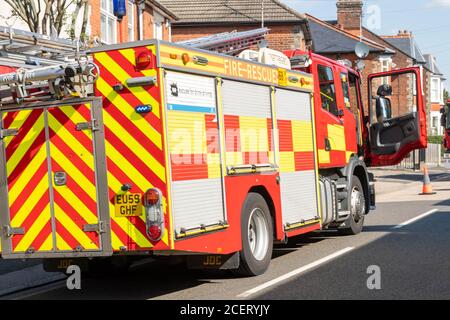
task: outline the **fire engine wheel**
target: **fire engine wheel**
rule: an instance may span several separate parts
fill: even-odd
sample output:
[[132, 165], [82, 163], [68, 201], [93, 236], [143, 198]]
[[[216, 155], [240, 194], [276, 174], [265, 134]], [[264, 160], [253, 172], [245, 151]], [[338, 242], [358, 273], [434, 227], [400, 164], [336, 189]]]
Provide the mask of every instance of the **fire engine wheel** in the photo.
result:
[[355, 235], [361, 233], [364, 225], [365, 212], [366, 208], [366, 202], [364, 194], [364, 190], [360, 181], [358, 177], [353, 176], [352, 181], [352, 185], [349, 193], [350, 207], [350, 215], [348, 219], [345, 224], [347, 226], [340, 231], [345, 235]]
[[241, 225], [242, 243], [242, 250], [240, 253], [240, 268], [236, 270], [238, 274], [248, 276], [256, 276], [264, 273], [269, 266], [271, 260], [273, 247], [273, 226], [269, 208], [264, 198], [260, 195], [256, 193], [249, 193], [242, 209]]

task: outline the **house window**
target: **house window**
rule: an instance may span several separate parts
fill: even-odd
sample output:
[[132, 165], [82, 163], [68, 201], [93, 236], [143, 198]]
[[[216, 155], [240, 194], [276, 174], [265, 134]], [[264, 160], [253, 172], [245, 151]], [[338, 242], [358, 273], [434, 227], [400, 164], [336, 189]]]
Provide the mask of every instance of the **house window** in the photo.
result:
[[106, 44], [111, 44], [116, 43], [117, 19], [114, 15], [113, 8], [113, 0], [101, 0], [100, 16], [101, 32], [101, 41]]
[[134, 2], [135, 1], [128, 1], [128, 8], [127, 12], [128, 22], [128, 41], [134, 41], [135, 39], [135, 32], [134, 34], [135, 26], [135, 12], [134, 7], [135, 9]]
[[439, 131], [438, 128], [439, 130], [439, 117], [433, 117], [432, 120], [432, 133], [433, 135], [437, 135]]
[[153, 33], [154, 38], [159, 40], [163, 40], [163, 31], [164, 17], [156, 12], [155, 10], [154, 12], [154, 35]]
[[440, 87], [440, 80], [436, 78], [433, 78], [431, 81], [431, 102], [435, 103], [439, 103], [441, 102]]
[[[391, 71], [392, 67], [392, 59], [387, 57], [380, 57], [381, 72], [387, 72]], [[381, 78], [382, 84], [390, 84], [390, 77], [383, 77], [385, 78]]]
[[321, 98], [322, 108], [338, 117], [338, 109], [336, 101], [336, 89], [334, 81], [333, 70], [332, 68], [320, 65], [319, 64], [318, 69], [320, 88], [320, 94]]

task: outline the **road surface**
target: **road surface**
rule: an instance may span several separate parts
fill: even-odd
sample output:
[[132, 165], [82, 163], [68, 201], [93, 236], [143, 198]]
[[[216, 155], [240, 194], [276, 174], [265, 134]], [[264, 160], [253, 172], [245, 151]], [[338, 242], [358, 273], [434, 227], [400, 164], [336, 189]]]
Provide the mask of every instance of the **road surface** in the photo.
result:
[[[252, 278], [237, 278], [228, 272], [187, 271], [183, 265], [169, 265], [161, 262], [149, 261], [136, 266], [127, 274], [83, 279], [81, 290], [68, 290], [64, 281], [44, 287], [19, 293], [5, 298], [22, 299], [179, 299], [193, 300], [200, 299], [240, 300], [304, 299], [450, 299], [450, 175], [446, 173], [437, 173], [432, 176], [434, 189], [438, 194], [430, 196], [418, 196], [421, 189], [421, 176], [414, 174], [395, 177], [388, 173], [378, 172], [378, 200], [377, 210], [367, 217], [364, 232], [358, 236], [344, 237], [332, 232], [321, 232], [292, 239], [284, 246], [276, 246], [270, 268], [266, 274]], [[367, 283], [374, 267], [380, 275], [375, 282], [377, 288], [370, 290]]]

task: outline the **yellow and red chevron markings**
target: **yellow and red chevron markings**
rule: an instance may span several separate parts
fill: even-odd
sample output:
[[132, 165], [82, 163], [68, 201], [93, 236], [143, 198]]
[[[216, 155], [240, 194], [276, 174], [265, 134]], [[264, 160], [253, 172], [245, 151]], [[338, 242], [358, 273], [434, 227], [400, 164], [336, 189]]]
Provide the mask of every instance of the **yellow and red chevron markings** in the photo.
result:
[[49, 138], [52, 173], [67, 172], [67, 184], [63, 186], [57, 186], [53, 183], [53, 201], [55, 219], [56, 243], [57, 250], [68, 251], [80, 247], [84, 250], [98, 250], [100, 246], [98, 234], [94, 232], [84, 233], [83, 228], [84, 224], [98, 224], [96, 187], [95, 182], [95, 165], [92, 135], [90, 130], [76, 131], [76, 124], [73, 120], [80, 116], [84, 118], [86, 123], [91, 119], [89, 106], [81, 105], [74, 107], [70, 106], [51, 108], [48, 112]]
[[[155, 187], [160, 189], [163, 194], [164, 213], [168, 213], [165, 154], [163, 147], [163, 133], [160, 85], [145, 87], [126, 87], [126, 81], [131, 78], [149, 76], [159, 76], [158, 70], [136, 71], [135, 62], [136, 51], [142, 49], [128, 49], [96, 53], [94, 57], [96, 63], [100, 68], [100, 77], [97, 82], [96, 87], [97, 95], [103, 96], [103, 113], [105, 132], [111, 221], [113, 250], [119, 250], [124, 247], [128, 250], [136, 250], [153, 248], [152, 244], [146, 235], [145, 217], [114, 217], [114, 196], [121, 192], [121, 187], [125, 184], [133, 184], [132, 193], [144, 193], [147, 189]], [[144, 115], [137, 114], [134, 109], [140, 105], [152, 105], [152, 113]], [[169, 243], [169, 229], [166, 228], [162, 241], [166, 247]], [[117, 92], [112, 87], [119, 83], [125, 85], [124, 90]], [[153, 52], [153, 59], [155, 63], [154, 47], [144, 48]], [[170, 226], [168, 217], [165, 226]]]
[[[83, 228], [84, 224], [98, 224], [97, 213], [94, 160], [93, 151], [92, 134], [75, 130], [76, 125], [72, 120], [75, 114], [90, 119], [89, 106], [82, 105], [74, 107], [70, 106], [57, 107], [46, 110], [27, 110], [7, 113], [4, 117], [4, 128], [18, 128], [18, 136], [5, 138], [11, 226], [15, 228], [24, 228], [25, 235], [13, 235], [12, 240], [12, 252], [17, 253], [32, 250], [36, 252], [59, 251], [72, 251], [78, 247], [88, 250], [95, 250], [100, 247], [97, 233], [84, 233]], [[49, 181], [57, 171], [68, 172], [67, 186], [52, 185], [53, 193], [49, 187]], [[45, 115], [48, 120], [48, 142], [46, 141]], [[52, 205], [53, 209], [55, 230], [52, 229]], [[49, 177], [48, 155], [50, 156], [51, 172]], [[50, 153], [46, 152], [48, 143]]]
[[5, 128], [18, 128], [18, 136], [5, 138], [7, 169], [11, 226], [18, 228], [25, 228], [25, 235], [16, 235], [12, 237], [12, 252], [24, 252], [33, 247], [37, 251], [50, 251], [53, 247], [51, 221], [50, 200], [45, 131], [43, 110], [26, 110], [7, 113], [3, 118]]

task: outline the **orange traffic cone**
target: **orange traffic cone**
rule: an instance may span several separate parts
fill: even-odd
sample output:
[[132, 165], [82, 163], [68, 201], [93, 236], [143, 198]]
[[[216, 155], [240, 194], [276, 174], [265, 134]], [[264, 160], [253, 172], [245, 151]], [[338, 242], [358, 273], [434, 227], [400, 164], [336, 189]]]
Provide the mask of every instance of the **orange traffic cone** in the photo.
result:
[[423, 190], [421, 194], [419, 195], [431, 195], [436, 194], [432, 189], [431, 181], [429, 175], [428, 168], [425, 164], [423, 171], [424, 169], [424, 175]]

